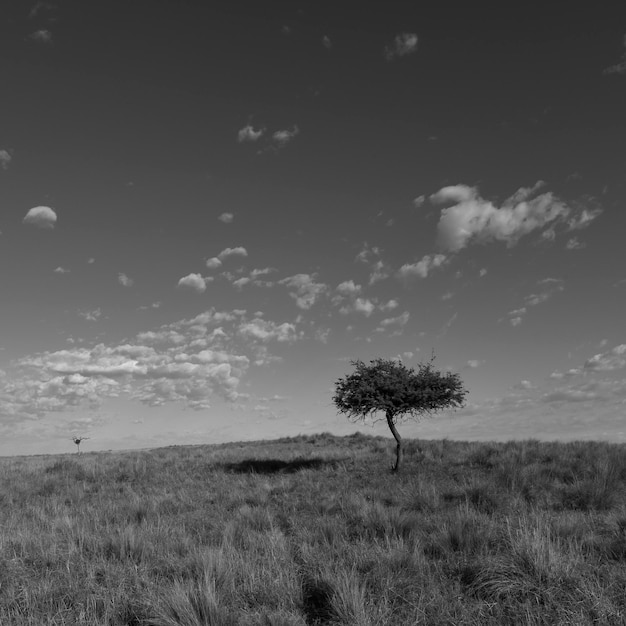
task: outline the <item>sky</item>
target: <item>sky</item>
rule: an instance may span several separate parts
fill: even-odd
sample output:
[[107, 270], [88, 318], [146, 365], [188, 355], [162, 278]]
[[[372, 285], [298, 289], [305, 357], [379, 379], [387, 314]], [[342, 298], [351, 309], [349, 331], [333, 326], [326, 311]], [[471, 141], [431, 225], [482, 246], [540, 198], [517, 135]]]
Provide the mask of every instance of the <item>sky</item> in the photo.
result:
[[351, 423], [332, 406], [334, 381], [351, 372], [354, 359], [399, 358], [410, 368], [435, 356], [436, 367], [459, 373], [469, 391], [466, 408], [398, 426], [402, 436], [475, 440], [626, 440], [626, 250], [626, 10], [622, 1], [591, 3], [376, 2], [356, 3], [159, 0], [4, 1], [0, 16], [0, 455], [71, 452], [73, 436], [85, 436], [84, 451], [265, 439], [322, 432], [390, 435], [384, 423]]

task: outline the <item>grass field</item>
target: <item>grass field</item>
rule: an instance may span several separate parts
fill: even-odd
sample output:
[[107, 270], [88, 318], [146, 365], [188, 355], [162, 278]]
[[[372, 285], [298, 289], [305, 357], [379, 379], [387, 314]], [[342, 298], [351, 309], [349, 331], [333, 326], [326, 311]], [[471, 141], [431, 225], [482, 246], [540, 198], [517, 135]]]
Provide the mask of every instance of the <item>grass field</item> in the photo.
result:
[[164, 448], [148, 451], [0, 458], [0, 622], [1, 626], [66, 624], [184, 626], [215, 625], [404, 624], [447, 625], [526, 624], [626, 624], [626, 447], [608, 444], [516, 442], [502, 444], [408, 440], [404, 470], [397, 476], [388, 471], [395, 453], [392, 441], [358, 434], [344, 438], [323, 434], [268, 442]]

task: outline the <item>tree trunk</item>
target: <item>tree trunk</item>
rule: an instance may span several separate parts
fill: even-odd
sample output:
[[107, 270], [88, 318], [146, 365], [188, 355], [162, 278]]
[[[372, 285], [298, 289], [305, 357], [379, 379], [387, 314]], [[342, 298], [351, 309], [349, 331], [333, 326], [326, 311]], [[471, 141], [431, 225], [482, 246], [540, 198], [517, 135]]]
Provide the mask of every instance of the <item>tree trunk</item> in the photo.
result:
[[393, 421], [393, 414], [388, 411], [386, 415], [388, 425], [396, 441], [396, 462], [394, 467], [392, 468], [394, 472], [399, 472], [401, 465], [403, 454], [402, 444], [402, 440], [397, 430]]

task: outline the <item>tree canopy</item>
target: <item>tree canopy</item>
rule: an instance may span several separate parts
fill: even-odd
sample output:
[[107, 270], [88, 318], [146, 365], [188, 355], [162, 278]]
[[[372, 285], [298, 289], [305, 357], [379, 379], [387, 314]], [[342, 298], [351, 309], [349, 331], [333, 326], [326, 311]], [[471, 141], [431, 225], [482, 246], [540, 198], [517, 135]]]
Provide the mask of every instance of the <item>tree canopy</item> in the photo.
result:
[[442, 373], [433, 366], [434, 357], [428, 362], [419, 364], [417, 370], [408, 367], [398, 360], [376, 359], [367, 364], [360, 360], [352, 361], [355, 371], [336, 381], [333, 401], [339, 412], [345, 414], [350, 419], [363, 419], [370, 417], [377, 420], [376, 413], [383, 413], [397, 444], [397, 456], [395, 470], [399, 469], [402, 452], [401, 438], [394, 425], [399, 418], [431, 415], [445, 409], [463, 407], [467, 392], [459, 375], [451, 372]]

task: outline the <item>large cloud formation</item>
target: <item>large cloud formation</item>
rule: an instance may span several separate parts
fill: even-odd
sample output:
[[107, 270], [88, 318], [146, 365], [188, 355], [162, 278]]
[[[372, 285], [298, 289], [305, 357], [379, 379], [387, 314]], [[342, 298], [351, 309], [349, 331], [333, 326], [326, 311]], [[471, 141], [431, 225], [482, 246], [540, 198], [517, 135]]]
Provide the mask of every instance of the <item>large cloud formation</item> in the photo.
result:
[[472, 242], [485, 243], [496, 240], [504, 242], [509, 246], [515, 245], [521, 237], [535, 231], [541, 231], [544, 239], [554, 239], [554, 228], [560, 225], [567, 230], [584, 228], [600, 214], [600, 209], [574, 209], [550, 192], [539, 193], [544, 187], [544, 183], [540, 181], [532, 187], [521, 188], [498, 207], [481, 197], [477, 188], [461, 184], [442, 188], [430, 197], [431, 203], [450, 205], [442, 209], [438, 227], [438, 238], [440, 246], [448, 252], [458, 252]]
[[53, 228], [57, 220], [57, 216], [54, 210], [47, 206], [37, 206], [30, 209], [27, 213], [23, 220], [23, 224], [32, 225], [40, 228], [51, 229]]
[[21, 418], [38, 418], [50, 412], [67, 410], [79, 406], [97, 406], [106, 397], [128, 396], [150, 406], [158, 406], [170, 402], [179, 402], [193, 409], [207, 409], [215, 396], [232, 402], [244, 396], [237, 391], [241, 380], [251, 366], [261, 366], [278, 358], [272, 351], [273, 347], [296, 342], [302, 336], [293, 323], [278, 323], [255, 316], [250, 319], [243, 310], [220, 312], [211, 309], [197, 316], [162, 326], [156, 330], [139, 333], [132, 341], [111, 346], [99, 344], [89, 348], [75, 348], [42, 353], [24, 358], [13, 364], [15, 376], [0, 376], [0, 416]]

